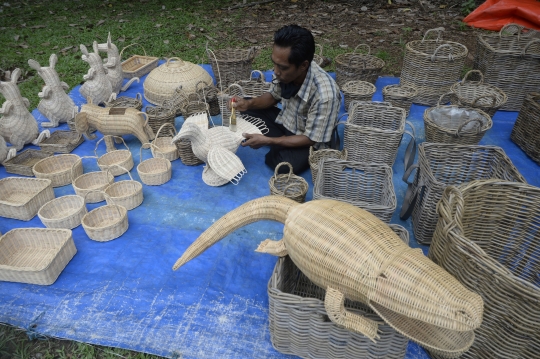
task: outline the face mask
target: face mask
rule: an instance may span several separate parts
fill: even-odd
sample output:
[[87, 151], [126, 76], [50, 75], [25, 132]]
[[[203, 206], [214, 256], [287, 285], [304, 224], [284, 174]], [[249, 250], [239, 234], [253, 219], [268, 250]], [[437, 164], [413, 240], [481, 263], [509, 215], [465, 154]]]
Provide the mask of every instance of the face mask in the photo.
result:
[[285, 99], [289, 99], [298, 93], [299, 89], [300, 89], [301, 85], [294, 85], [292, 82], [287, 84], [281, 83], [280, 82], [281, 92], [281, 97]]

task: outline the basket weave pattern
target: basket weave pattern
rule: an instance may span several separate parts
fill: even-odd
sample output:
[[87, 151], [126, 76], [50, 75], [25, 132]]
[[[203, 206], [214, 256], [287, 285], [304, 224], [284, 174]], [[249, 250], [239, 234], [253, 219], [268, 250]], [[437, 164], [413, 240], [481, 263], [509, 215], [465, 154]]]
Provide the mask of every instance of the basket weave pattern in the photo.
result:
[[72, 154], [63, 154], [45, 158], [36, 163], [32, 169], [36, 178], [51, 179], [53, 187], [59, 187], [72, 183], [72, 178], [76, 178], [81, 175], [83, 172], [82, 160], [78, 155]]
[[247, 49], [227, 49], [211, 50], [207, 48], [207, 53], [212, 69], [217, 81], [217, 87], [227, 87], [231, 84], [241, 80], [249, 79], [252, 69], [252, 63], [256, 55], [256, 51], [254, 47]]
[[127, 149], [125, 150], [114, 150], [105, 154], [100, 157], [98, 157], [97, 153], [97, 149], [100, 142], [109, 136], [105, 136], [96, 143], [96, 145], [94, 150], [95, 156], [99, 158], [97, 159], [97, 163], [101, 170], [104, 171], [109, 170], [113, 176], [118, 176], [131, 170], [134, 166], [133, 158], [131, 153], [125, 142], [122, 137], [115, 136], [114, 139], [121, 139], [122, 142]]
[[45, 139], [38, 144], [40, 148], [44, 151], [53, 153], [69, 153], [73, 151], [73, 149], [80, 145], [84, 140], [83, 136], [75, 131], [67, 131], [57, 130], [52, 133], [49, 138]]
[[322, 149], [314, 151], [311, 145], [308, 160], [310, 167], [312, 175], [312, 180], [313, 186], [316, 182], [319, 169], [319, 164], [322, 159], [328, 159], [333, 158], [343, 160], [347, 160], [347, 152], [346, 148], [341, 151], [336, 150], [332, 149]]
[[130, 180], [125, 180], [116, 182], [112, 184], [105, 189], [105, 194], [116, 204], [124, 207], [128, 210], [134, 209], [140, 205], [143, 201], [143, 187], [141, 183], [137, 181], [133, 180], [130, 172], [124, 169], [129, 176]]
[[[86, 233], [90, 239], [101, 242], [108, 241], [118, 238], [127, 231], [129, 224], [127, 214], [127, 209], [121, 205], [109, 204], [99, 207], [87, 213], [82, 220], [82, 225]], [[106, 195], [108, 203], [111, 199]]]
[[536, 162], [540, 164], [540, 93], [531, 93], [526, 96], [513, 128], [510, 138], [529, 156]]
[[[385, 65], [385, 62], [381, 59], [370, 54], [370, 47], [366, 44], [360, 44], [355, 48], [354, 52], [350, 53], [341, 54], [335, 57], [336, 77], [336, 82], [340, 88], [345, 85], [348, 81], [365, 81], [374, 84], [376, 81], [382, 69]], [[357, 50], [360, 46], [367, 47], [367, 54], [357, 53]]]
[[33, 218], [39, 210], [41, 206], [54, 198], [54, 192], [52, 186], [51, 180], [47, 179], [24, 178], [12, 177], [0, 179], [0, 217], [12, 218], [27, 221]]
[[83, 197], [76, 195], [69, 195], [65, 196], [59, 197], [48, 202], [41, 207], [38, 212], [38, 216], [44, 225], [48, 228], [56, 228], [73, 229], [80, 225], [82, 219], [87, 212], [87, 209], [85, 205], [85, 200]]
[[6, 170], [6, 172], [26, 176], [34, 177], [34, 174], [32, 170], [33, 166], [38, 162], [43, 159], [49, 157], [53, 155], [53, 153], [40, 150], [28, 149], [21, 152], [17, 155], [9, 160], [5, 161], [3, 164]]
[[417, 95], [418, 91], [415, 86], [411, 85], [388, 85], [383, 88], [382, 92], [384, 101], [389, 103], [393, 106], [402, 108], [406, 110], [407, 118], [410, 112], [410, 108], [416, 95]]
[[[281, 162], [275, 167], [274, 176], [270, 178], [269, 182], [270, 192], [271, 195], [281, 195], [303, 204], [309, 186], [308, 185], [304, 178], [293, 174], [293, 169], [290, 163], [286, 162]], [[278, 169], [284, 165], [288, 166], [289, 170], [288, 174], [278, 174]]]

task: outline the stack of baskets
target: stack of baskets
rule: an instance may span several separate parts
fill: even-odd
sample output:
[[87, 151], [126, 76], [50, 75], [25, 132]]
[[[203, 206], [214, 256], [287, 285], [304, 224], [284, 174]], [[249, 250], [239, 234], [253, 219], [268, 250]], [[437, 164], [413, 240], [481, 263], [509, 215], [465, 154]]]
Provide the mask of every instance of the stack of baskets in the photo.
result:
[[[365, 81], [374, 84], [376, 81], [382, 69], [385, 65], [385, 62], [381, 59], [370, 54], [370, 47], [366, 44], [359, 44], [352, 53], [347, 53], [339, 55], [335, 58], [336, 74], [336, 82], [340, 88], [349, 81]], [[361, 46], [367, 48], [367, 54], [357, 53], [356, 51]]]
[[517, 144], [522, 150], [536, 162], [540, 165], [540, 93], [535, 92], [527, 95], [523, 103], [517, 119], [512, 130], [510, 139]]
[[[481, 72], [477, 70], [470, 70], [464, 77], [462, 81], [455, 84], [450, 89], [453, 94], [451, 97], [452, 103], [454, 105], [469, 107], [481, 110], [488, 114], [489, 116], [493, 116], [497, 110], [503, 106], [507, 101], [507, 95], [500, 89], [495, 86], [487, 84], [484, 84], [484, 78]], [[475, 74], [480, 78], [474, 82], [468, 78], [474, 74]]]
[[207, 47], [206, 50], [214, 75], [217, 81], [217, 87], [220, 88], [227, 87], [231, 84], [241, 80], [249, 78], [252, 70], [252, 63], [256, 55], [256, 51], [254, 47], [247, 49], [226, 49], [212, 50]]
[[[290, 163], [286, 162], [281, 162], [275, 167], [274, 176], [270, 178], [269, 182], [270, 192], [271, 195], [280, 195], [291, 199], [299, 203], [305, 202], [305, 197], [309, 186], [304, 178], [293, 174], [293, 169]], [[289, 172], [285, 174], [278, 174], [278, 169], [284, 165], [288, 166]]]

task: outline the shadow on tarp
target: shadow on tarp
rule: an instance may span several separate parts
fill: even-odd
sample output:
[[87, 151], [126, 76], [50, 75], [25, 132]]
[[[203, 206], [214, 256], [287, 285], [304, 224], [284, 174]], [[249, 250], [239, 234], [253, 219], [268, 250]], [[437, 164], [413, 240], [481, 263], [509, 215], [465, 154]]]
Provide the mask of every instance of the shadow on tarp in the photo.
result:
[[[230, 184], [220, 187], [206, 186], [201, 179], [203, 166], [185, 166], [178, 159], [172, 163], [172, 180], [161, 186], [143, 186], [144, 200], [142, 205], [128, 212], [129, 229], [121, 238], [108, 242], [96, 242], [88, 239], [81, 225], [72, 231], [78, 252], [53, 285], [45, 286], [0, 282], [0, 321], [48, 336], [128, 349], [166, 356], [180, 355], [184, 358], [290, 358], [272, 349], [268, 328], [268, 303], [266, 287], [277, 257], [253, 252], [258, 243], [267, 238], [280, 239], [283, 228], [282, 224], [266, 221], [251, 224], [233, 233], [176, 272], [171, 271], [172, 265], [190, 244], [212, 223], [231, 210], [249, 200], [269, 194], [268, 181], [273, 174], [272, 170], [264, 165], [263, 157], [266, 151], [240, 147], [237, 153], [248, 171], [238, 186]], [[517, 113], [499, 111], [494, 118], [494, 126], [483, 139], [482, 144], [493, 144], [503, 147], [530, 184], [539, 185], [538, 166], [508, 139]], [[398, 216], [406, 186], [401, 180], [403, 172], [403, 156], [408, 140], [405, 135], [393, 170], [398, 207], [392, 221], [411, 229], [410, 221], [400, 221]], [[4, 233], [16, 227], [43, 227], [37, 216], [29, 222], [0, 218], [0, 231]], [[419, 141], [424, 141], [422, 115], [425, 107], [413, 105], [409, 119], [416, 126]], [[137, 166], [140, 161], [138, 140], [132, 136], [124, 136]], [[399, 83], [399, 78], [379, 78], [374, 100], [382, 100], [381, 90], [385, 85]], [[92, 155], [97, 139], [85, 142], [72, 152], [80, 155]], [[429, 358], [424, 350], [410, 342], [406, 358]], [[143, 92], [143, 80], [120, 95], [132, 97]], [[71, 185], [54, 189], [56, 197], [75, 193]], [[94, 160], [84, 159], [84, 172], [100, 170]], [[70, 94], [78, 106], [85, 102], [76, 86]], [[308, 169], [303, 175], [310, 185], [306, 200], [312, 199], [311, 175]], [[427, 253], [427, 247], [418, 245], [411, 231], [411, 246], [421, 248]], [[33, 114], [40, 123], [47, 120], [35, 109]], [[0, 166], [0, 179], [8, 176], [4, 168]], [[178, 116], [175, 127], [180, 128], [184, 119]], [[150, 158], [149, 150], [143, 150], [143, 158]], [[106, 153], [103, 143], [97, 155]], [[139, 177], [134, 168], [131, 175], [138, 181]], [[89, 210], [104, 204], [88, 204]], [[115, 180], [128, 179], [125, 174]], [[270, 79], [271, 73], [266, 71], [266, 78]], [[58, 129], [68, 129], [63, 123]], [[210, 66], [203, 66], [211, 73]]]

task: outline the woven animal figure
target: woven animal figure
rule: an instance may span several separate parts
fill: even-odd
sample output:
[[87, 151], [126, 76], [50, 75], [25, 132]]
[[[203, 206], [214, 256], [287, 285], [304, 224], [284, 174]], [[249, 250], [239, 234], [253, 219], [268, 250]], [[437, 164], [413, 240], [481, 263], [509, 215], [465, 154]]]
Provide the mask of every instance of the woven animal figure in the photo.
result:
[[0, 119], [0, 134], [5, 140], [13, 145], [17, 151], [21, 150], [25, 144], [31, 143], [36, 145], [45, 137], [49, 137], [50, 131], [46, 130], [39, 134], [38, 124], [33, 116], [28, 110], [30, 104], [28, 99], [22, 96], [16, 82], [20, 76], [20, 69], [16, 68], [12, 73], [10, 82], [0, 82], [0, 93], [4, 96], [6, 100], [0, 109], [0, 115], [4, 115]]
[[28, 59], [28, 64], [37, 71], [38, 75], [44, 80], [46, 84], [38, 94], [41, 99], [38, 105], [38, 109], [50, 122], [41, 123], [43, 127], [56, 127], [63, 123], [73, 119], [78, 111], [78, 108], [70, 97], [65, 93], [70, 88], [65, 82], [61, 81], [55, 69], [55, 66], [58, 60], [56, 54], [51, 54], [49, 61], [49, 67], [43, 67], [36, 61], [32, 59]]
[[112, 43], [111, 38], [110, 32], [108, 35], [107, 42], [105, 43], [98, 44], [98, 50], [107, 53], [107, 57], [103, 65], [106, 71], [106, 75], [110, 82], [112, 87], [112, 92], [117, 95], [122, 91], [126, 91], [133, 82], [136, 81], [139, 83], [139, 78], [137, 77], [130, 79], [128, 83], [122, 88], [123, 78], [123, 73], [120, 55], [117, 47]]
[[118, 136], [130, 134], [136, 137], [142, 144], [149, 143], [155, 136], [152, 129], [148, 124], [148, 118], [147, 114], [136, 109], [132, 108], [105, 108], [89, 103], [81, 106], [81, 111], [75, 116], [75, 127], [77, 132], [83, 134], [90, 139], [96, 138], [96, 135], [90, 133], [89, 128], [95, 128], [104, 135], [109, 135]]
[[280, 241], [264, 240], [256, 251], [281, 256], [288, 255], [300, 270], [313, 282], [326, 290], [325, 307], [329, 318], [335, 323], [350, 330], [361, 333], [373, 340], [377, 338], [378, 323], [344, 309], [344, 298], [365, 303], [396, 330], [434, 352], [446, 357], [456, 358], [469, 348], [475, 338], [473, 330], [481, 326], [483, 311], [483, 302], [480, 296], [468, 290], [453, 277], [426, 257], [421, 250], [408, 247], [387, 225], [370, 213], [347, 203], [334, 200], [317, 200], [301, 204], [281, 196], [267, 196], [248, 202], [219, 219], [195, 240], [173, 266], [174, 271], [197, 256], [225, 236], [237, 229], [259, 220], [272, 220], [284, 223], [283, 237]]
[[16, 150], [14, 147], [8, 148], [6, 143], [3, 137], [1, 135], [0, 137], [0, 164], [10, 159], [16, 155]]
[[101, 57], [99, 55], [98, 45], [95, 40], [93, 43], [93, 53], [89, 53], [86, 47], [81, 44], [80, 47], [82, 54], [81, 59], [89, 64], [90, 68], [87, 74], [82, 77], [85, 81], [79, 89], [81, 95], [87, 99], [90, 99], [92, 103], [99, 104], [109, 101], [115, 98], [116, 94], [114, 94], [112, 85], [106, 74]]

